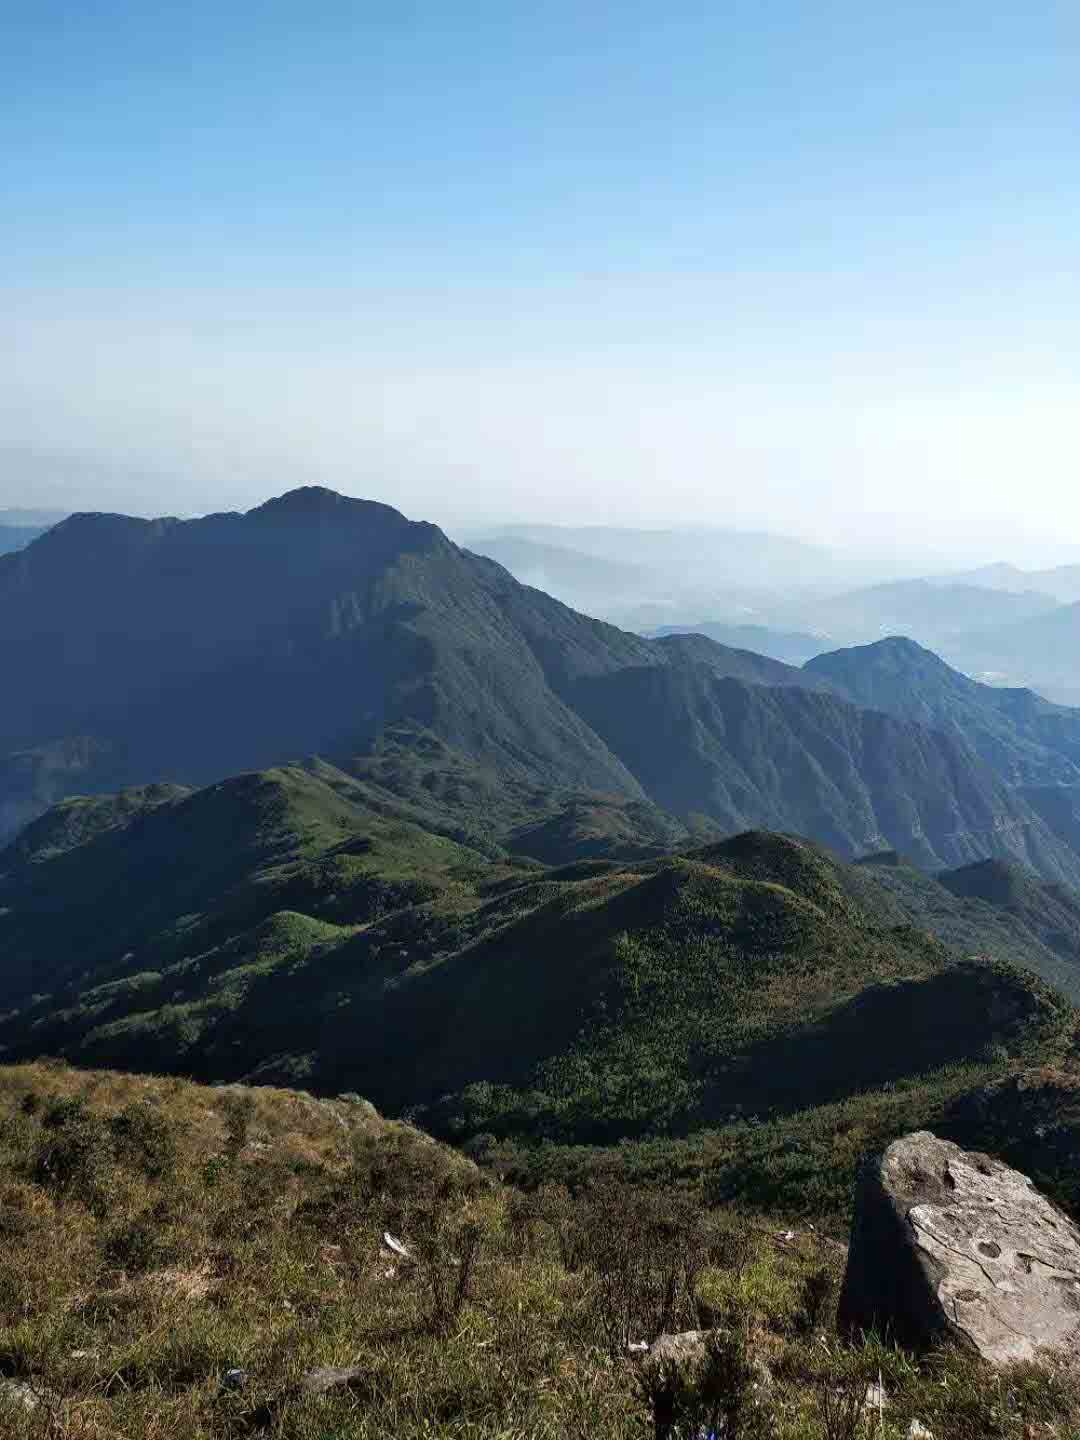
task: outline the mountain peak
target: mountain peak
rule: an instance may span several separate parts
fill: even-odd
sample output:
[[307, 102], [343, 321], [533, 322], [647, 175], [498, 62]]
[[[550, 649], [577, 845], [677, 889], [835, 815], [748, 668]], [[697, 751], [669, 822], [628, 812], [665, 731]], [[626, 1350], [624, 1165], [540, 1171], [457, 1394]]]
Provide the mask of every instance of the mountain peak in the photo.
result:
[[828, 679], [842, 687], [861, 703], [890, 708], [875, 691], [881, 685], [897, 685], [916, 675], [926, 682], [933, 675], [937, 684], [958, 687], [965, 691], [975, 683], [951, 667], [939, 655], [904, 635], [892, 635], [864, 645], [845, 648], [815, 656], [803, 666], [805, 671]]
[[309, 485], [295, 488], [265, 502], [247, 512], [248, 517], [284, 517], [300, 519], [306, 517], [333, 517], [339, 519], [380, 516], [398, 523], [405, 522], [406, 517], [393, 507], [379, 502], [347, 496], [324, 486]]
[[930, 663], [943, 669], [951, 668], [934, 652], [904, 634], [893, 634], [863, 645], [849, 647], [817, 656], [807, 663], [807, 668], [814, 668], [835, 657], [844, 656], [862, 663], [881, 662], [887, 660], [896, 661]]

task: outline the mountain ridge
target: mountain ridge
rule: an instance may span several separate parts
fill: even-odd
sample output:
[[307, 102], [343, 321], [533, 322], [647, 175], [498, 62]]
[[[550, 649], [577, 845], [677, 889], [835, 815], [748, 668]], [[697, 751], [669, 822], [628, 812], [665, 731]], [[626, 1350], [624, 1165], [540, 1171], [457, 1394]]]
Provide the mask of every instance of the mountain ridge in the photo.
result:
[[1021, 794], [1008, 790], [982, 761], [939, 732], [851, 704], [828, 677], [691, 635], [648, 640], [586, 616], [519, 582], [495, 562], [458, 548], [434, 525], [411, 521], [391, 507], [308, 486], [254, 508], [189, 520], [73, 515], [19, 554], [0, 557], [0, 643], [8, 654], [9, 693], [0, 715], [0, 808], [8, 830], [65, 793], [156, 783], [194, 784], [320, 755], [346, 770], [368, 770], [392, 732], [402, 753], [431, 735], [453, 756], [519, 790], [513, 817], [491, 784], [489, 821], [495, 841], [522, 823], [527, 791], [598, 794], [667, 811], [679, 821], [733, 831], [755, 826], [808, 833], [849, 854], [892, 846], [939, 867], [998, 853], [1029, 864], [1051, 879], [1080, 883], [1080, 857]]
[[741, 1115], [766, 1115], [799, 1131], [815, 1111], [866, 1090], [903, 1080], [918, 1106], [1001, 1073], [1001, 1061], [984, 1055], [991, 1038], [1012, 1064], [1067, 1048], [1077, 1016], [1043, 981], [996, 961], [958, 956], [921, 929], [873, 914], [842, 864], [799, 837], [754, 832], [646, 859], [586, 861], [553, 869], [515, 860], [490, 860], [412, 825], [373, 814], [340, 782], [293, 769], [237, 777], [192, 793], [143, 792], [119, 808], [113, 800], [65, 802], [51, 822], [38, 822], [0, 864], [0, 941], [9, 960], [0, 978], [0, 1054], [9, 1062], [47, 1052], [88, 1064], [265, 1083], [298, 1082], [321, 1091], [359, 1090], [390, 1113], [422, 1113], [426, 1127], [460, 1142], [485, 1133], [517, 1142], [596, 1144], [663, 1134], [673, 1141], [717, 1126], [745, 1139]]

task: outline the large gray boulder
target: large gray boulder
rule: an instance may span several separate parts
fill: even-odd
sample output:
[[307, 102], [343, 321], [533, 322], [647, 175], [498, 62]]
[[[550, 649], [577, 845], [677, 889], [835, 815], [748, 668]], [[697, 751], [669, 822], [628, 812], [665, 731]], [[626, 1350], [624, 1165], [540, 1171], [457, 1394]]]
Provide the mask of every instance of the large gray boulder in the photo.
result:
[[875, 1329], [917, 1349], [944, 1340], [959, 1341], [998, 1365], [1033, 1358], [1039, 1350], [1071, 1348], [1080, 1337], [1080, 1230], [1020, 1173], [985, 1155], [966, 1151], [925, 1131], [900, 1138], [862, 1168], [857, 1189], [851, 1243], [838, 1315], [847, 1332]]

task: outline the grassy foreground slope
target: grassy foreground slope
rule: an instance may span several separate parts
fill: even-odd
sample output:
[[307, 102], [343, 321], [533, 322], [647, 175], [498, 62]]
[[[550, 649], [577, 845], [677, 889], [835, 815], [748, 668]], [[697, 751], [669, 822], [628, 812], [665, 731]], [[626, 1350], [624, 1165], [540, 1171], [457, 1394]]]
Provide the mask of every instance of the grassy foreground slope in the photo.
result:
[[[868, 1383], [884, 1383], [890, 1404], [872, 1417], [875, 1435], [901, 1440], [914, 1418], [948, 1440], [1013, 1440], [1075, 1433], [1080, 1391], [1071, 1369], [1024, 1366], [997, 1375], [960, 1353], [916, 1356], [879, 1343], [845, 1344], [833, 1320], [845, 1246], [818, 1233], [787, 1234], [750, 1213], [708, 1208], [699, 1190], [675, 1186], [659, 1194], [630, 1187], [617, 1169], [576, 1195], [554, 1186], [526, 1196], [408, 1127], [388, 1122], [357, 1096], [327, 1101], [287, 1089], [204, 1088], [187, 1081], [79, 1072], [54, 1063], [0, 1068], [0, 1429], [6, 1440], [232, 1440], [260, 1435], [278, 1440], [562, 1440], [568, 1436], [684, 1440], [710, 1432], [774, 1440], [833, 1440], [855, 1434], [830, 1425], [840, 1399], [857, 1413]], [[696, 1325], [715, 1329], [714, 1355], [703, 1376], [678, 1393], [670, 1430], [654, 1425], [654, 1396], [626, 1345]], [[342, 1381], [319, 1394], [310, 1377], [330, 1366]], [[387, 1229], [405, 1246], [405, 1259], [386, 1245]]]

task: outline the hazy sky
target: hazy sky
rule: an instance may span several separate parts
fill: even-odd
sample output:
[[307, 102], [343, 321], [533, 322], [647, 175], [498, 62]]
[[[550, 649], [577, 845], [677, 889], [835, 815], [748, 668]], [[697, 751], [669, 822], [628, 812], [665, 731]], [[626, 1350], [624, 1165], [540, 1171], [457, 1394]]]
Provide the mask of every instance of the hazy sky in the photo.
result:
[[320, 481], [453, 526], [521, 518], [663, 525], [701, 520], [827, 538], [931, 545], [969, 557], [1057, 558], [1080, 546], [1080, 18], [1076, 5], [989, 0], [926, 4], [549, 0], [543, 3], [292, 0], [8, 0], [3, 7], [4, 101], [0, 199], [5, 343], [0, 349], [0, 504], [185, 513], [247, 505], [299, 482]]

